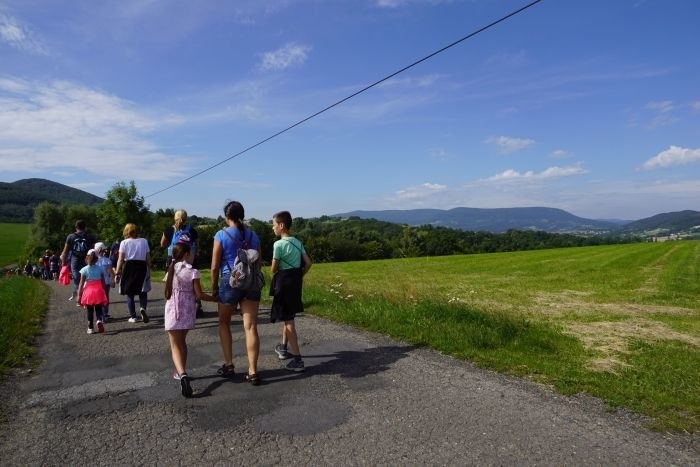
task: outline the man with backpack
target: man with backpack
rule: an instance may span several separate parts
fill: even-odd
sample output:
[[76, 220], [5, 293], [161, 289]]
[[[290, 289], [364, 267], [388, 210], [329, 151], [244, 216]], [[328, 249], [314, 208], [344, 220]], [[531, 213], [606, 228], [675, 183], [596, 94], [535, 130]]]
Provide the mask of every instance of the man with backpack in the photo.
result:
[[[166, 270], [172, 261], [172, 247], [179, 243], [185, 243], [189, 245], [191, 251], [193, 265], [199, 249], [199, 240], [197, 231], [187, 223], [187, 212], [184, 210], [177, 210], [174, 215], [174, 224], [164, 230], [161, 238], [160, 245], [163, 248], [167, 248]], [[196, 299], [196, 317], [202, 317], [203, 315], [201, 300]]]
[[72, 293], [68, 300], [76, 299], [78, 287], [80, 280], [80, 269], [86, 265], [85, 259], [89, 250], [94, 248], [96, 241], [95, 237], [90, 234], [86, 231], [86, 224], [84, 220], [77, 220], [75, 224], [75, 232], [68, 235], [62, 252], [60, 256], [62, 264], [69, 264], [74, 285]]

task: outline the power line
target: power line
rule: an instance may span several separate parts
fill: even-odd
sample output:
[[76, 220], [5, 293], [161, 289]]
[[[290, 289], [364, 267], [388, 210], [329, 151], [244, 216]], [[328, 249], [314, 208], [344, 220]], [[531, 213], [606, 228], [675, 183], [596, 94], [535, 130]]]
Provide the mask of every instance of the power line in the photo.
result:
[[524, 11], [542, 1], [543, 0], [535, 0], [530, 3], [512, 12], [445, 46], [383, 78], [324, 108], [256, 143], [227, 158], [192, 175], [164, 188], [144, 197], [147, 198], [157, 195], [207, 172], [239, 156], [310, 120], [339, 105], [413, 67], [482, 32], [487, 30], [508, 19]]

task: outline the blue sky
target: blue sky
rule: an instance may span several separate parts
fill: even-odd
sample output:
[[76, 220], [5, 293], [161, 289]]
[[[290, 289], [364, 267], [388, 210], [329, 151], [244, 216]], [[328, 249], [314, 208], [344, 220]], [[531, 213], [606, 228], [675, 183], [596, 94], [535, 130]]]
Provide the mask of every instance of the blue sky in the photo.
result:
[[185, 208], [190, 214], [217, 216], [228, 198], [243, 201], [247, 216], [263, 219], [284, 208], [296, 216], [311, 217], [355, 210], [472, 207], [484, 208], [534, 206], [557, 207], [588, 218], [638, 219], [663, 212], [700, 208], [700, 2], [693, 0], [547, 0], [258, 147], [164, 193], [150, 195], [227, 158], [529, 2], [506, 0], [271, 0], [206, 1], [156, 0], [97, 2], [89, 0], [0, 0], [0, 182], [32, 177], [48, 178], [102, 196], [117, 181], [134, 181], [151, 208]]

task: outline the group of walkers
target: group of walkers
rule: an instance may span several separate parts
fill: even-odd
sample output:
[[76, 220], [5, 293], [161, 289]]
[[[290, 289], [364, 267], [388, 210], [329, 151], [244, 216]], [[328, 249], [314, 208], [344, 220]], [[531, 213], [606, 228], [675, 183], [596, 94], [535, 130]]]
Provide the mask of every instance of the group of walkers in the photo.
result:
[[22, 271], [24, 275], [46, 280], [58, 280], [60, 268], [60, 257], [52, 251], [47, 249], [34, 265], [31, 260], [27, 260]]
[[[218, 329], [224, 364], [216, 372], [223, 378], [233, 378], [236, 374], [233, 361], [231, 317], [238, 309], [242, 315], [248, 366], [244, 379], [257, 387], [261, 382], [257, 368], [260, 346], [257, 324], [262, 288], [262, 280], [245, 280], [247, 276], [260, 274], [261, 244], [258, 235], [244, 223], [244, 208], [239, 201], [230, 201], [224, 207], [225, 227], [214, 234], [211, 267], [212, 293], [202, 291], [199, 271], [192, 266], [197, 254], [198, 238], [196, 230], [187, 224], [187, 213], [182, 209], [175, 213], [173, 226], [163, 231], [160, 246], [167, 249], [167, 267], [165, 291], [164, 327], [168, 334], [174, 368], [173, 378], [179, 380], [183, 397], [193, 396], [191, 379], [186, 370], [188, 352], [186, 338], [188, 331], [195, 328], [196, 317], [202, 314], [201, 301], [217, 302]], [[73, 281], [73, 292], [69, 299], [86, 308], [87, 334], [102, 333], [108, 320], [109, 293], [111, 288], [118, 287], [120, 295], [126, 295], [130, 323], [137, 323], [136, 302], [138, 297], [140, 319], [148, 324], [148, 293], [151, 289], [151, 256], [147, 240], [139, 237], [137, 226], [130, 223], [123, 228], [123, 240], [119, 241], [116, 265], [108, 258], [109, 252], [104, 243], [98, 242], [87, 232], [83, 221], [76, 221], [76, 231], [67, 237], [60, 259], [64, 265], [69, 265]], [[284, 367], [291, 371], [304, 371], [304, 364], [299, 347], [294, 318], [304, 310], [301, 297], [303, 276], [313, 264], [302, 243], [291, 234], [292, 218], [288, 211], [280, 211], [272, 217], [272, 229], [279, 238], [274, 244], [271, 268], [272, 278], [270, 293], [273, 297], [270, 322], [283, 321], [281, 342], [273, 348], [280, 360], [289, 360]]]

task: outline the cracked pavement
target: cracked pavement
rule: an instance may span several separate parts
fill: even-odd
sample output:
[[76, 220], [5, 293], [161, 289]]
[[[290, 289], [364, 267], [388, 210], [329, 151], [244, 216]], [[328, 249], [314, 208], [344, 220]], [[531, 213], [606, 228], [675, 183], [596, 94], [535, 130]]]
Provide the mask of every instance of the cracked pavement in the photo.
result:
[[171, 379], [172, 366], [163, 320], [162, 284], [156, 284], [149, 296], [149, 324], [127, 322], [126, 301], [112, 290], [111, 320], [104, 334], [86, 335], [83, 310], [66, 300], [71, 289], [50, 281], [51, 299], [42, 334], [38, 339], [40, 364], [32, 371], [18, 371], [2, 384], [5, 418], [0, 431], [0, 466], [71, 465], [461, 465], [700, 465], [700, 439], [697, 435], [656, 433], [643, 428], [644, 418], [624, 411], [610, 412], [601, 401], [588, 396], [565, 397], [525, 379], [504, 376], [440, 354], [307, 315], [297, 318], [306, 373], [286, 372], [272, 350], [280, 335], [280, 324], [269, 324], [269, 310], [261, 310], [259, 321], [261, 352], [258, 371], [264, 383], [256, 388], [243, 381], [246, 365], [240, 315], [233, 318], [235, 380], [218, 378], [215, 370], [222, 364], [214, 303], [204, 303], [205, 317], [197, 320], [197, 328], [188, 335], [188, 372], [193, 378], [194, 398], [182, 398], [178, 381]]

